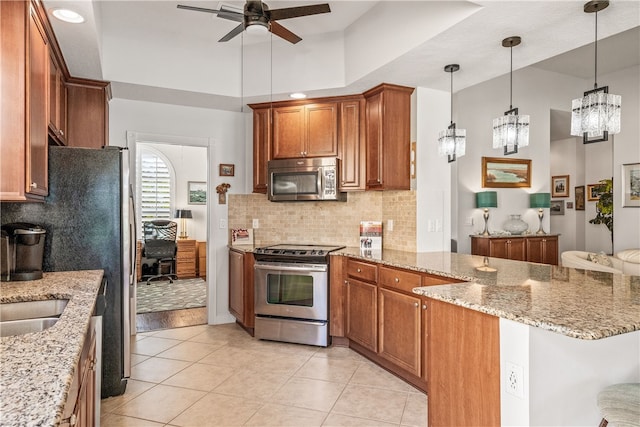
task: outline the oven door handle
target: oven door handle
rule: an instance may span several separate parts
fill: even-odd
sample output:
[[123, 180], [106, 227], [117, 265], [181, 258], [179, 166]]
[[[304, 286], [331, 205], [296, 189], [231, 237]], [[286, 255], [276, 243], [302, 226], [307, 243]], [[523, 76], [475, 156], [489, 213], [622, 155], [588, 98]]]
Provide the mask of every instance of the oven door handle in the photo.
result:
[[327, 265], [315, 264], [308, 264], [290, 265], [276, 264], [254, 263], [254, 270], [282, 271], [309, 272], [327, 272]]

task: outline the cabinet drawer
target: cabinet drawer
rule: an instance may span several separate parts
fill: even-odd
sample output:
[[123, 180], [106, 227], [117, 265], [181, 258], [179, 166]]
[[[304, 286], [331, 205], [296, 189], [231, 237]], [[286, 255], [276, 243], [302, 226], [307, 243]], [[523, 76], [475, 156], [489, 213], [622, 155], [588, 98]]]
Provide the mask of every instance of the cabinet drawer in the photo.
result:
[[418, 273], [381, 266], [380, 269], [380, 278], [379, 283], [386, 287], [398, 289], [407, 292], [412, 292], [412, 289], [421, 286], [421, 275]]
[[347, 274], [351, 277], [359, 278], [366, 281], [375, 282], [377, 281], [377, 266], [373, 264], [368, 263], [349, 259], [347, 266]]

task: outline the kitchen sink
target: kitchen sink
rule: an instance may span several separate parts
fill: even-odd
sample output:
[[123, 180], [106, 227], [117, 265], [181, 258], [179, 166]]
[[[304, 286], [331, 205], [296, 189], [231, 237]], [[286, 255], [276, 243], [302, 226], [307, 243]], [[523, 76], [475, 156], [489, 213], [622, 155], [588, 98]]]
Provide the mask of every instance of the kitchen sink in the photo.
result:
[[5, 321], [0, 321], [0, 337], [19, 335], [35, 332], [40, 332], [54, 325], [58, 321], [59, 317], [47, 317], [43, 318], [38, 318], [17, 320]]
[[28, 301], [23, 302], [7, 303], [0, 304], [0, 322], [28, 319], [45, 318], [59, 317], [65, 308], [69, 300], [67, 299], [52, 299], [48, 300]]
[[49, 300], [31, 301], [0, 304], [0, 337], [10, 336], [42, 331], [54, 325], [58, 320], [68, 303], [68, 299], [53, 299]]

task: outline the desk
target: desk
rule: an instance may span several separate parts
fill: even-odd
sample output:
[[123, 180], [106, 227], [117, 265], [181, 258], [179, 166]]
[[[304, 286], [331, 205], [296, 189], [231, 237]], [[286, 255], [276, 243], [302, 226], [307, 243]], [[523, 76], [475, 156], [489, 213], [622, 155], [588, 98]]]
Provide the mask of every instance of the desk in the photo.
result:
[[176, 274], [179, 280], [180, 279], [196, 277], [196, 240], [190, 239], [176, 239], [177, 246], [176, 263]]

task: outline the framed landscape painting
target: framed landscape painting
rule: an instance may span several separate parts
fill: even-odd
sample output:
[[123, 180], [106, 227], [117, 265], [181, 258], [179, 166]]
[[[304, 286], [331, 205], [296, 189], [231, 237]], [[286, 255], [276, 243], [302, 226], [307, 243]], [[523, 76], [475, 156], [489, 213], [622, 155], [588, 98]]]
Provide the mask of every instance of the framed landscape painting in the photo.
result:
[[576, 186], [574, 189], [575, 205], [575, 209], [578, 210], [585, 210], [585, 186], [583, 185], [581, 186]]
[[188, 204], [198, 205], [202, 205], [206, 204], [207, 186], [205, 182], [188, 181]]
[[640, 163], [636, 163], [632, 164], [622, 164], [622, 207], [640, 207]]
[[553, 200], [551, 201], [550, 210], [550, 215], [564, 215], [565, 213], [565, 209], [564, 200]]
[[482, 187], [497, 188], [510, 188], [531, 187], [531, 159], [514, 159], [498, 158], [482, 157]]

